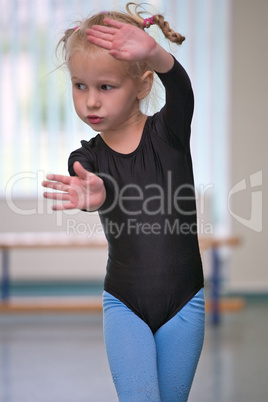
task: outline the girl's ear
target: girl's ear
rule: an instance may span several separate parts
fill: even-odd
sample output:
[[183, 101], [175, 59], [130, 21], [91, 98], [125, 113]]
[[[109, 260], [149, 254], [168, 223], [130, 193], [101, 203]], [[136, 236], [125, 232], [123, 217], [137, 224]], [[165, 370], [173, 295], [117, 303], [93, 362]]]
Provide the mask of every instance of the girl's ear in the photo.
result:
[[153, 72], [149, 70], [148, 69], [143, 75], [140, 80], [140, 82], [138, 94], [138, 99], [141, 100], [145, 98], [150, 93], [153, 83]]

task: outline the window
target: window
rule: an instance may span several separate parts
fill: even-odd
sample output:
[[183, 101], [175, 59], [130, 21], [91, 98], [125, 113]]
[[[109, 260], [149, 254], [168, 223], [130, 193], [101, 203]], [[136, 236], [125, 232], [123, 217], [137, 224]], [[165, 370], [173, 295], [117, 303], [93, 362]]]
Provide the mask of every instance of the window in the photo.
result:
[[[0, 171], [1, 177], [0, 196], [31, 197], [41, 197], [43, 190], [40, 184], [47, 172], [67, 174], [67, 160], [70, 152], [80, 146], [80, 139], [88, 139], [95, 134], [91, 129], [80, 121], [76, 115], [72, 103], [68, 72], [56, 68], [58, 64], [54, 54], [55, 46], [62, 32], [90, 13], [113, 8], [124, 10], [127, 1], [47, 0], [32, 1], [28, 0], [2, 0], [2, 9], [6, 11], [0, 14], [1, 33], [0, 40], [1, 63], [0, 68], [1, 101], [0, 116]], [[229, 43], [228, 39], [229, 1], [197, 0], [146, 0], [165, 15], [171, 26], [186, 36], [186, 42], [176, 50], [176, 45], [169, 46], [164, 40], [160, 41], [174, 54], [187, 70], [191, 78], [195, 94], [195, 111], [192, 129], [192, 149], [197, 193], [211, 192], [213, 219], [220, 224], [226, 221], [227, 217], [225, 204], [228, 185], [228, 115], [229, 93]], [[153, 35], [158, 35], [157, 31], [152, 29]]]

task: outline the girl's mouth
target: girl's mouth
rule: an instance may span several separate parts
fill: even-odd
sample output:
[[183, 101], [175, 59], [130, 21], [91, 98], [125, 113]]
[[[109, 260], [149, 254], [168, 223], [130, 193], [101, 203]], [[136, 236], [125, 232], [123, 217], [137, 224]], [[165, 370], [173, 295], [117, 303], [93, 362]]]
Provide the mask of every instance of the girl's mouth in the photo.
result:
[[102, 120], [102, 118], [98, 116], [94, 115], [91, 115], [87, 116], [87, 118], [91, 124], [97, 124], [101, 122]]

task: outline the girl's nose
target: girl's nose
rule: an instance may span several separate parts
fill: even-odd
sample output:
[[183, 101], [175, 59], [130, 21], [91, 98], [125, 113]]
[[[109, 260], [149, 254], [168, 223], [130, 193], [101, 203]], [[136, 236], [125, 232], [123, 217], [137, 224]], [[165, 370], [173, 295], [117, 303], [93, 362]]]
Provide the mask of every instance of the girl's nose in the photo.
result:
[[88, 93], [87, 102], [87, 107], [90, 109], [98, 109], [100, 106], [100, 101], [98, 96], [96, 92], [97, 91], [95, 91], [91, 89]]

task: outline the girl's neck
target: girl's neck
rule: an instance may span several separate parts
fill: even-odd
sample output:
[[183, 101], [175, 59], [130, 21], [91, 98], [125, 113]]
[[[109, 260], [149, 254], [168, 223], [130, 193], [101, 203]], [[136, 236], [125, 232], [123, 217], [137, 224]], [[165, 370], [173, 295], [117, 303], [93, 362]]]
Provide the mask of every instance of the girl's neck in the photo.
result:
[[100, 134], [105, 143], [112, 149], [117, 152], [124, 154], [128, 154], [134, 151], [138, 146], [140, 142], [142, 135], [144, 126], [147, 119], [147, 116], [140, 113], [136, 118], [134, 122], [129, 120], [129, 124], [125, 124], [122, 128], [119, 128], [115, 130], [111, 130], [102, 132]]

